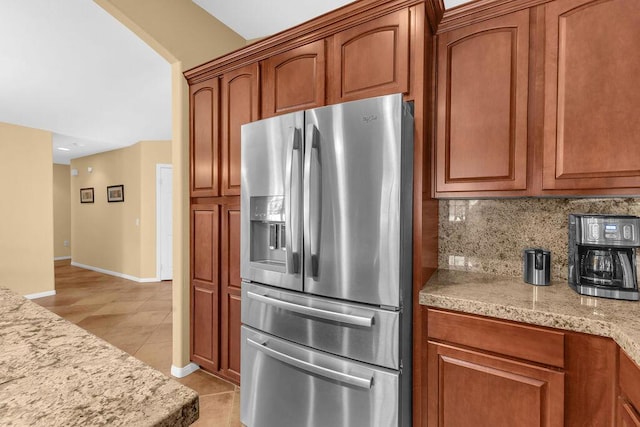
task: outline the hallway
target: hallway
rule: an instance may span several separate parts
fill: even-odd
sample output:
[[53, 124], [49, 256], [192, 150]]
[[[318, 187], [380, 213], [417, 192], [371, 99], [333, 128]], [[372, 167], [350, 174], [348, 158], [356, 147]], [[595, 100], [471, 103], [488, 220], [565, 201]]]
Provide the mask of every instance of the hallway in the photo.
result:
[[[110, 343], [170, 377], [172, 346], [172, 282], [139, 283], [71, 266], [69, 260], [55, 262], [55, 281], [56, 295], [33, 300], [33, 301]], [[200, 395], [200, 418], [193, 426], [240, 426], [239, 415], [239, 388], [202, 371], [198, 371], [177, 381], [195, 390]]]

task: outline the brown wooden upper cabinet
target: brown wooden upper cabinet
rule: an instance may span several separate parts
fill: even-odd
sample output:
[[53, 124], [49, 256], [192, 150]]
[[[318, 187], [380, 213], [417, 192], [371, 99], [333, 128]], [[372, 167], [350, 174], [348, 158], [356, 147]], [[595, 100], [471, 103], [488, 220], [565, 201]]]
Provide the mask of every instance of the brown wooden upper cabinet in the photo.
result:
[[191, 167], [190, 176], [191, 197], [213, 197], [219, 195], [218, 167], [219, 153], [219, 78], [211, 78], [200, 83], [190, 86], [191, 129], [190, 134], [190, 161]]
[[259, 119], [259, 101], [260, 97], [259, 76], [259, 65], [255, 63], [223, 74], [221, 80], [221, 95], [222, 131], [221, 135], [222, 149], [221, 166], [222, 170], [221, 187], [222, 196], [240, 195], [241, 167], [241, 125], [254, 121]]
[[410, 14], [409, 9], [404, 9], [345, 30], [328, 38], [330, 47], [329, 60], [328, 96], [330, 104], [399, 92], [405, 93], [409, 92], [409, 60]]
[[320, 40], [271, 57], [262, 62], [262, 114], [263, 118], [269, 117], [289, 112], [318, 107], [325, 105], [325, 40]]
[[[564, 0], [544, 3], [532, 9], [530, 24], [528, 10], [514, 12], [438, 35], [435, 189], [435, 197], [508, 196], [637, 194], [640, 189], [640, 121], [637, 117], [640, 106], [637, 78], [640, 74], [640, 56], [637, 51], [640, 35], [640, 2], [636, 0]], [[536, 38], [529, 50], [529, 33]], [[529, 83], [527, 71], [533, 80]]]
[[640, 120], [637, 115], [640, 110], [640, 92], [638, 84], [640, 73], [640, 55], [637, 48], [640, 43], [640, 0], [566, 0], [545, 4], [545, 83], [543, 190], [569, 190], [562, 193], [580, 194], [582, 190], [614, 190], [619, 194], [630, 194], [630, 188], [640, 188]]
[[529, 50], [529, 10], [524, 10], [438, 35], [437, 43], [437, 105], [436, 134], [436, 193], [450, 193], [484, 191], [525, 191], [527, 187], [527, 117]]

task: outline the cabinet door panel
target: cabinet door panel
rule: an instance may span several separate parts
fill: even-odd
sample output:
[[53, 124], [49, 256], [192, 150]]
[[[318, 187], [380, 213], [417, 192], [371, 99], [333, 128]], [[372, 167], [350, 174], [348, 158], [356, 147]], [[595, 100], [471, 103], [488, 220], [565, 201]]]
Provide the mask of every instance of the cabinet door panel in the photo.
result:
[[219, 212], [216, 206], [193, 206], [192, 211], [192, 229], [191, 248], [192, 252], [191, 283], [191, 359], [208, 370], [214, 371], [218, 370], [219, 348], [218, 322], [219, 316], [218, 303], [219, 283]]
[[436, 178], [436, 192], [487, 191], [500, 191], [527, 190], [527, 124], [529, 44], [529, 11], [523, 10], [504, 16], [439, 35], [437, 45], [438, 74], [437, 89]]
[[221, 195], [240, 195], [241, 125], [254, 121], [259, 119], [259, 71], [258, 64], [252, 64], [242, 68], [223, 74], [221, 81], [222, 103], [222, 177], [221, 182], [222, 188]]
[[429, 342], [428, 347], [428, 399], [429, 403], [428, 426], [484, 426], [491, 427], [562, 426], [564, 414], [563, 404], [564, 386], [564, 374], [557, 371], [474, 352]]
[[225, 376], [237, 382], [240, 380], [240, 332], [241, 318], [240, 303], [241, 299], [240, 254], [240, 210], [239, 203], [222, 207], [222, 266], [221, 299], [222, 303], [221, 312], [222, 316], [221, 323], [221, 369]]
[[219, 136], [218, 132], [219, 102], [219, 82], [216, 77], [203, 82], [190, 86], [190, 124], [191, 128], [190, 151], [190, 169], [191, 197], [210, 197], [219, 195], [218, 188]]
[[224, 312], [226, 324], [222, 333], [223, 338], [222, 347], [222, 360], [221, 369], [226, 377], [239, 384], [240, 380], [240, 358], [241, 340], [240, 336], [241, 318], [241, 293], [239, 289], [231, 288], [224, 295]]
[[263, 98], [263, 104], [262, 113], [264, 118], [288, 112], [323, 106], [325, 101], [325, 40], [320, 40], [269, 58], [263, 62], [262, 90]]
[[218, 267], [217, 257], [218, 219], [218, 213], [216, 209], [212, 208], [205, 210], [197, 207], [193, 209], [192, 218], [193, 248], [192, 246], [193, 260], [192, 279], [213, 284], [217, 281]]
[[546, 4], [544, 146], [543, 189], [603, 189], [640, 187], [640, 145], [638, 141], [640, 126], [637, 113], [640, 109], [640, 93], [637, 80], [640, 73], [640, 56], [637, 52], [640, 35], [640, 3], [636, 0], [570, 0], [561, 2], [554, 2]]
[[634, 408], [630, 403], [626, 401], [623, 398], [619, 398], [618, 403], [618, 420], [617, 427], [640, 427], [640, 417]]
[[[565, 391], [565, 426], [609, 426], [613, 423], [617, 389], [615, 374], [617, 367], [617, 344], [610, 338], [570, 332], [565, 332], [566, 352], [566, 369], [567, 381]], [[589, 354], [588, 360], [583, 356]]]
[[634, 363], [624, 351], [620, 349], [619, 356], [619, 382], [621, 391], [636, 408], [640, 408], [640, 367]]
[[404, 9], [335, 34], [331, 40], [331, 73], [329, 77], [330, 93], [330, 104], [351, 100], [394, 93], [405, 93], [409, 91], [409, 40], [410, 36], [409, 9]]
[[214, 315], [217, 314], [217, 297], [215, 291], [208, 287], [201, 287], [194, 283], [193, 290], [193, 323], [194, 327], [192, 333], [192, 352], [193, 358], [204, 360], [206, 368], [217, 369], [217, 322]]

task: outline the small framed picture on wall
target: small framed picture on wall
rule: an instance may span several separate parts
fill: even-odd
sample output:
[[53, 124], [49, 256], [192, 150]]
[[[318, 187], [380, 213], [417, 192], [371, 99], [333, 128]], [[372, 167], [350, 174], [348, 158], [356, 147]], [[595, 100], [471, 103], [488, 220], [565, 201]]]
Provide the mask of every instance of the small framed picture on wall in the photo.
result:
[[94, 203], [94, 188], [81, 188], [80, 191], [80, 199], [81, 203]]
[[108, 202], [124, 202], [124, 186], [122, 185], [116, 185], [112, 186], [108, 186], [107, 189], [107, 196]]

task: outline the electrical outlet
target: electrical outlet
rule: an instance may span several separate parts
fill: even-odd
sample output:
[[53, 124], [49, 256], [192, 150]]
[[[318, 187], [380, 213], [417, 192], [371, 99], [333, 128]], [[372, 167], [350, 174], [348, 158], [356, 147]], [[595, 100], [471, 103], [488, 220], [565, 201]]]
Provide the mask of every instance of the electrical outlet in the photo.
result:
[[69, 246], [69, 242], [68, 240], [64, 240], [63, 245], [65, 246], [63, 247], [67, 247]]

